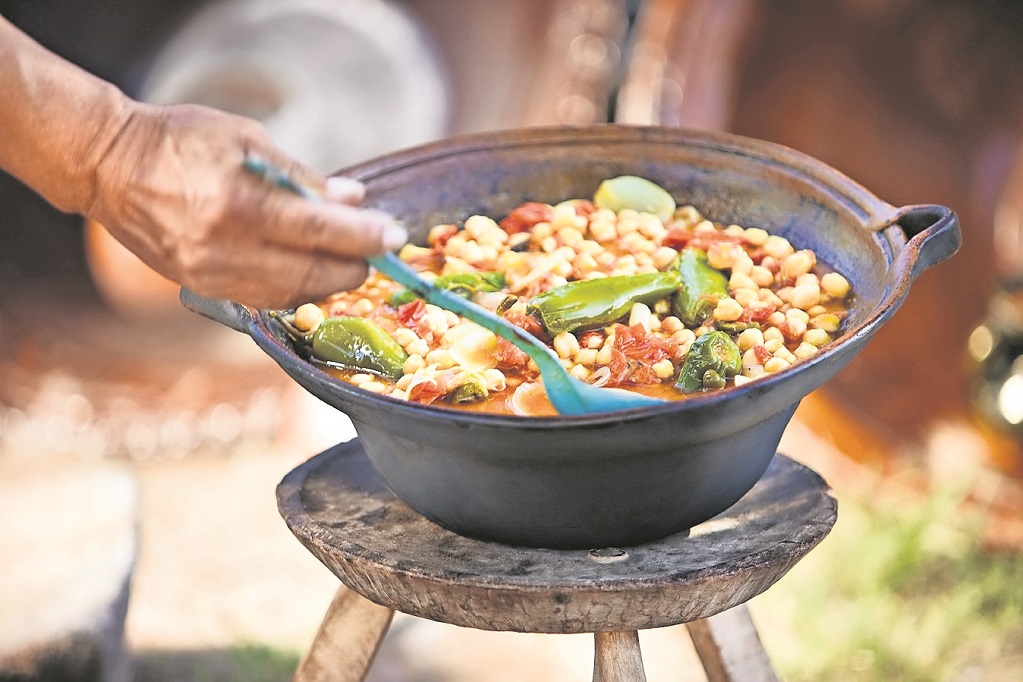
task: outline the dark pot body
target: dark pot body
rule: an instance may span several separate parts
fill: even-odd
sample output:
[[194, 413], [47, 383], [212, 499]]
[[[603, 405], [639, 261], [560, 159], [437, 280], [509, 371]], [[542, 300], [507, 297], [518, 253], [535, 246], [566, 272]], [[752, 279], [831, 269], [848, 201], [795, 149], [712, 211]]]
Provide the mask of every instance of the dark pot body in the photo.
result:
[[763, 228], [786, 237], [799, 248], [809, 248], [848, 277], [857, 294], [842, 336], [809, 361], [747, 385], [650, 408], [578, 417], [525, 418], [484, 415], [415, 405], [369, 393], [328, 376], [298, 357], [269, 313], [182, 292], [186, 306], [248, 334], [307, 390], [350, 416], [373, 463], [396, 494], [419, 512], [460, 534], [512, 544], [565, 548], [628, 546], [682, 531], [723, 511], [747, 492], [764, 472], [799, 401], [842, 368], [902, 303], [915, 276], [954, 253], [961, 239], [955, 214], [940, 206], [891, 207], [828, 166], [784, 147], [733, 136], [672, 129], [607, 125], [581, 128], [538, 128], [462, 137], [396, 153], [342, 172], [367, 183], [367, 204], [390, 212], [404, 221], [419, 243], [433, 224], [460, 221], [477, 212], [498, 218], [527, 199], [554, 203], [567, 198], [591, 196], [601, 180], [626, 173], [648, 177], [716, 221]]

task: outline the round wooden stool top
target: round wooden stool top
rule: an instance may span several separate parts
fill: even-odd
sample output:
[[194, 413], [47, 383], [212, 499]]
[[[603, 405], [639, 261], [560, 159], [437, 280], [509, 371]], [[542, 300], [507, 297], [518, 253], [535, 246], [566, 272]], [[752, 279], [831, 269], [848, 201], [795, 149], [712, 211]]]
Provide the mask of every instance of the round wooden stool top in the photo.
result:
[[434, 524], [397, 499], [376, 473], [357, 439], [331, 448], [291, 471], [277, 487], [278, 505], [285, 522], [302, 543], [348, 587], [375, 603], [415, 616], [483, 630], [553, 633], [606, 632], [647, 629], [694, 621], [737, 606], [766, 590], [827, 535], [837, 518], [837, 505], [826, 483], [814, 472], [779, 453], [755, 487], [730, 509], [682, 534], [634, 547], [568, 551], [507, 546], [463, 537]]

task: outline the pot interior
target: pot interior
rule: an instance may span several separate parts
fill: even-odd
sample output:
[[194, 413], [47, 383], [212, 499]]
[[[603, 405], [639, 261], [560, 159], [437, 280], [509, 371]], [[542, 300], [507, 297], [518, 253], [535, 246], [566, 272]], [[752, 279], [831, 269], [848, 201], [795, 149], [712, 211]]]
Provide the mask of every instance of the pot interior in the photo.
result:
[[578, 129], [531, 129], [453, 139], [395, 155], [342, 171], [367, 183], [367, 204], [395, 215], [409, 228], [412, 242], [425, 243], [428, 230], [438, 223], [458, 223], [479, 212], [498, 220], [522, 202], [534, 200], [552, 203], [571, 198], [590, 198], [602, 180], [623, 174], [640, 175], [665, 187], [681, 205], [691, 203], [711, 220], [762, 228], [787, 238], [798, 248], [811, 248], [824, 261], [847, 277], [854, 287], [855, 297], [847, 329], [865, 319], [879, 305], [891, 283], [887, 273], [893, 259], [887, 239], [868, 226], [878, 223], [876, 214], [891, 209], [847, 178], [822, 163], [776, 145], [724, 135], [668, 129], [609, 125]]

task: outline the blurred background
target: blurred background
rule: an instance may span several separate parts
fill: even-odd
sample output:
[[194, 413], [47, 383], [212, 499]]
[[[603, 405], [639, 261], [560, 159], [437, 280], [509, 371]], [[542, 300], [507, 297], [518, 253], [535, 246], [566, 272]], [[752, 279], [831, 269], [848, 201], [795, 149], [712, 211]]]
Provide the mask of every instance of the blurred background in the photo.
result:
[[[781, 450], [824, 473], [841, 501], [834, 533], [787, 577], [751, 605], [769, 652], [786, 680], [1016, 680], [1023, 676], [1023, 253], [1023, 7], [1012, 0], [523, 0], [519, 2], [434, 0], [0, 0], [0, 13], [54, 51], [147, 102], [201, 102], [262, 120], [282, 148], [325, 173], [391, 150], [463, 132], [533, 125], [613, 121], [724, 130], [786, 144], [835, 166], [891, 204], [938, 203], [958, 211], [965, 239], [961, 253], [917, 280], [905, 306], [846, 371], [802, 403]], [[183, 311], [175, 287], [144, 267], [95, 225], [57, 212], [11, 178], [0, 174], [0, 520], [0, 679], [22, 679], [57, 640], [60, 657], [84, 656], [95, 669], [143, 680], [286, 680], [315, 631], [337, 583], [288, 533], [274, 510], [274, 486], [296, 463], [353, 434], [345, 418], [306, 396], [244, 337]], [[592, 640], [467, 632], [410, 619], [399, 619], [373, 672], [377, 680], [588, 679]], [[643, 641], [650, 679], [677, 668], [685, 632], [658, 632]], [[104, 627], [81, 626], [95, 613], [104, 616]]]

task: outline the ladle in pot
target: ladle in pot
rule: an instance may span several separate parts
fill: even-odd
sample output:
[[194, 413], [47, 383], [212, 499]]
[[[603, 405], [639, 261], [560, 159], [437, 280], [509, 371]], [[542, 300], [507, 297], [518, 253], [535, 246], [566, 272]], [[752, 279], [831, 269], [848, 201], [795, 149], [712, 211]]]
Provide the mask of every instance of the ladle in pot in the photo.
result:
[[[528, 355], [538, 365], [548, 398], [557, 412], [562, 415], [581, 415], [632, 409], [664, 404], [664, 401], [621, 389], [596, 387], [572, 376], [561, 364], [557, 356], [548, 347], [526, 331], [476, 304], [446, 290], [433, 286], [392, 253], [367, 259], [372, 266], [429, 303], [455, 313], [504, 338]], [[290, 175], [259, 157], [247, 155], [243, 163], [245, 170], [260, 176], [277, 187], [293, 192], [315, 202], [323, 201], [319, 194], [295, 181]]]

